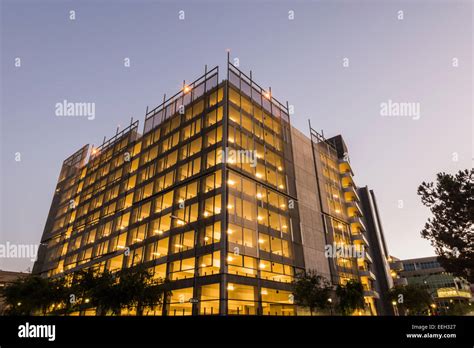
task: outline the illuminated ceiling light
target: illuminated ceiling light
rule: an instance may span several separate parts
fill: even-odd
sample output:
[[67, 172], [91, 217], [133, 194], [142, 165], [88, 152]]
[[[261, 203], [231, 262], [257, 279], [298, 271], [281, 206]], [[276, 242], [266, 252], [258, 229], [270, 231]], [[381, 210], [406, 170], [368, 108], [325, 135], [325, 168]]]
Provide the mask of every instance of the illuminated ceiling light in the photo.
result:
[[180, 248], [184, 247], [183, 246], [179, 244], [175, 244], [175, 247]]
[[228, 291], [233, 291], [235, 289], [233, 285], [231, 284], [229, 284], [227, 288]]
[[124, 249], [125, 247], [121, 245], [118, 245], [117, 248], [120, 249]]
[[236, 182], [230, 179], [226, 182], [230, 185], [233, 186], [235, 183]]
[[154, 252], [153, 255], [157, 256], [161, 256], [161, 253], [157, 252]]
[[262, 94], [266, 99], [270, 99], [271, 97], [271, 95], [269, 91], [263, 91]]
[[260, 269], [263, 269], [267, 266], [263, 263], [260, 263], [259, 266]]
[[336, 194], [333, 194], [334, 199], [335, 198], [339, 198], [340, 197]]
[[134, 241], [139, 242], [143, 241], [143, 240], [139, 238], [135, 238]]
[[287, 225], [283, 225], [282, 227], [283, 229], [287, 229]]
[[190, 92], [192, 89], [192, 87], [188, 85], [185, 85], [183, 88], [183, 92], [186, 93]]
[[284, 189], [284, 186], [282, 185], [277, 186], [281, 189]]
[[206, 265], [207, 264], [203, 263], [202, 262], [201, 267], [206, 267]]
[[268, 293], [268, 291], [266, 289], [262, 289], [261, 292], [262, 295], [267, 295]]
[[262, 178], [264, 176], [260, 173], [256, 173], [256, 177], [258, 178]]
[[263, 239], [259, 239], [258, 242], [259, 244], [263, 244], [264, 242], [264, 240]]
[[181, 226], [185, 224], [186, 223], [182, 220], [177, 220], [177, 224]]
[[284, 169], [280, 166], [278, 166], [278, 170], [281, 171]]
[[233, 205], [229, 204], [228, 206], [227, 204], [227, 209], [232, 209], [233, 207]]
[[338, 209], [335, 210], [336, 213], [340, 213], [340, 210]]
[[227, 231], [227, 235], [228, 233], [229, 235], [233, 233], [234, 232], [230, 229], [228, 229]]
[[287, 206], [285, 204], [281, 204], [280, 206], [281, 208], [285, 208]]
[[159, 234], [160, 235], [164, 233], [162, 232], [164, 231], [160, 230], [155, 229], [154, 232], [155, 234]]
[[228, 256], [227, 259], [228, 263], [229, 262], [233, 261], [233, 257], [232, 256]]
[[258, 199], [261, 199], [262, 198], [262, 194], [261, 193], [257, 193], [257, 195], [256, 195]]
[[234, 143], [234, 139], [230, 138], [228, 138], [228, 140], [230, 143]]
[[210, 238], [206, 236], [204, 239], [204, 241], [208, 241], [209, 239]]
[[264, 220], [263, 219], [263, 217], [259, 216], [256, 218], [260, 221]]
[[210, 215], [209, 212], [205, 211], [204, 214], [205, 217], [208, 217]]
[[89, 303], [90, 301], [87, 297], [85, 300], [85, 303]]

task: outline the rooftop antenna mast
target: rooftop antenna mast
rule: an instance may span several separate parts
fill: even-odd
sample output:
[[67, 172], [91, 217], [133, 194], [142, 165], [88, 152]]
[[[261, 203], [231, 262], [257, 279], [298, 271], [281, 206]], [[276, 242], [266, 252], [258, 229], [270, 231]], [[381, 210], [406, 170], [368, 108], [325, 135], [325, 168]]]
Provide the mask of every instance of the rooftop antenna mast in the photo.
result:
[[229, 76], [230, 60], [230, 49], [225, 50], [227, 51], [227, 81], [229, 80]]

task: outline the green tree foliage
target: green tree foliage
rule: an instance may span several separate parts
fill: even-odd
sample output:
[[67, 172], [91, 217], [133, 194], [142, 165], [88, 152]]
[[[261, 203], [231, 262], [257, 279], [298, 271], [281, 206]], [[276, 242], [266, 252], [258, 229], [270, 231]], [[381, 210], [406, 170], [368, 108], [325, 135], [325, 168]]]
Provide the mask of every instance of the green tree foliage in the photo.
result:
[[119, 315], [121, 311], [122, 302], [117, 290], [115, 275], [108, 271], [98, 272], [93, 269], [88, 269], [86, 270], [81, 270], [74, 274], [71, 291], [75, 298], [75, 305], [73, 308], [77, 309], [83, 307], [87, 307], [89, 302], [95, 308], [97, 315], [105, 315], [109, 312], [112, 312], [112, 314]]
[[123, 305], [129, 308], [135, 307], [138, 315], [143, 315], [144, 307], [154, 308], [162, 304], [163, 296], [164, 293], [161, 280], [155, 280], [150, 271], [141, 267], [136, 267], [132, 269], [126, 269], [120, 272], [119, 275], [120, 279], [117, 285], [117, 293]]
[[438, 173], [436, 183], [428, 183], [424, 182], [419, 186], [418, 190], [422, 203], [431, 210], [433, 217], [429, 218], [424, 228], [421, 232], [422, 237], [429, 240], [434, 247], [440, 263], [446, 271], [465, 278], [470, 282], [474, 282], [474, 196], [472, 190], [474, 170], [463, 170], [454, 175], [443, 173]]
[[[446, 310], [446, 315], [462, 316], [467, 315], [472, 312], [474, 311], [474, 309], [472, 305], [471, 306], [469, 302], [458, 302], [454, 303], [451, 303]], [[443, 314], [442, 310], [439, 314]]]
[[48, 278], [32, 275], [16, 280], [0, 291], [0, 295], [4, 300], [8, 309], [7, 314], [17, 315], [54, 314], [66, 314], [72, 311], [80, 311], [95, 306], [97, 315], [120, 315], [122, 308], [136, 308], [137, 315], [142, 315], [145, 307], [153, 308], [162, 304], [164, 291], [162, 280], [154, 279], [152, 274], [147, 270], [139, 266], [114, 273], [107, 271], [99, 272], [92, 269], [82, 270], [72, 274], [68, 281], [64, 278]]
[[427, 315], [430, 309], [430, 305], [432, 304], [433, 300], [427, 290], [417, 285], [409, 285], [404, 286], [397, 286], [391, 289], [389, 295], [392, 302], [395, 302], [398, 309], [401, 314], [403, 313], [407, 315]]
[[66, 299], [66, 294], [64, 290], [64, 279], [49, 279], [31, 275], [20, 278], [6, 286], [1, 290], [0, 295], [3, 299], [7, 308], [7, 314], [16, 315], [32, 315], [38, 313], [46, 314], [49, 308], [54, 304], [64, 303]]
[[343, 315], [348, 315], [352, 314], [356, 310], [360, 310], [364, 309], [365, 305], [363, 291], [363, 287], [361, 283], [353, 280], [349, 280], [345, 285], [338, 285], [336, 289], [336, 294], [338, 298], [338, 307], [340, 311]]
[[309, 309], [312, 316], [315, 309], [319, 309], [323, 310], [327, 308], [329, 304], [328, 299], [330, 298], [331, 288], [330, 282], [325, 278], [313, 270], [309, 270], [298, 275], [293, 283], [293, 291], [295, 303], [300, 306], [309, 308]]

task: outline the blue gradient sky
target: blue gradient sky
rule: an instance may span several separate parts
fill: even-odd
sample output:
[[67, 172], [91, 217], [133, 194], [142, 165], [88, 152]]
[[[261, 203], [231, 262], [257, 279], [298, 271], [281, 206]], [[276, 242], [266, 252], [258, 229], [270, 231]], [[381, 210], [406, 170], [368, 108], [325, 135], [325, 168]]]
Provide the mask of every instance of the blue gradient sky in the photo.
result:
[[[240, 68], [246, 71], [252, 70], [254, 78], [263, 86], [271, 86], [275, 97], [295, 106], [292, 124], [307, 134], [309, 118], [314, 128], [323, 129], [327, 137], [342, 133], [348, 146], [357, 185], [367, 185], [376, 191], [390, 253], [403, 259], [433, 255], [432, 247], [419, 234], [430, 212], [421, 205], [415, 191], [422, 180], [433, 180], [438, 171], [452, 172], [471, 167], [472, 148], [472, 3], [468, 1], [199, 1], [2, 1], [1, 5], [1, 119], [0, 242], [35, 244], [40, 240], [62, 161], [85, 143], [95, 144], [114, 134], [117, 125], [128, 125], [131, 116], [142, 121], [146, 107], [158, 105], [164, 93], [175, 94], [184, 79], [191, 80], [202, 74], [205, 64], [212, 66], [225, 63], [227, 49], [240, 60]], [[55, 117], [55, 104], [65, 99], [74, 102], [96, 102], [96, 119]], [[420, 102], [421, 118], [417, 121], [404, 117], [380, 117], [380, 103], [390, 100], [402, 102]], [[24, 270], [33, 263], [28, 259], [0, 259], [0, 269]], [[76, 10], [76, 21], [68, 20], [69, 10]], [[124, 57], [130, 57], [132, 67], [124, 68]], [[185, 21], [178, 20], [178, 10], [185, 10]], [[288, 21], [288, 10], [295, 10], [295, 20]], [[15, 69], [14, 58], [21, 57], [22, 66]], [[397, 20], [398, 10], [404, 10], [404, 21]], [[452, 67], [453, 57], [459, 58], [459, 68]], [[343, 68], [343, 57], [349, 58], [349, 68]], [[15, 152], [21, 152], [21, 162], [15, 162]], [[453, 161], [453, 153], [458, 153], [458, 161]], [[398, 208], [399, 200], [403, 200], [403, 208]]]

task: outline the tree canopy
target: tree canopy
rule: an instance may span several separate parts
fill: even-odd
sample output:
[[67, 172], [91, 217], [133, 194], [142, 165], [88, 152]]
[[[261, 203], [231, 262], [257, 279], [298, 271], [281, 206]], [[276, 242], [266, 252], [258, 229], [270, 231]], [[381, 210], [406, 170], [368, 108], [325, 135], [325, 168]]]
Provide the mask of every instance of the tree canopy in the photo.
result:
[[364, 309], [365, 305], [364, 297], [363, 293], [364, 291], [363, 287], [361, 283], [353, 280], [349, 280], [345, 285], [338, 285], [336, 289], [336, 294], [339, 300], [338, 305], [339, 309], [343, 315], [350, 315], [355, 311]]
[[418, 193], [421, 197], [422, 203], [431, 210], [433, 217], [428, 219], [421, 233], [422, 237], [429, 240], [434, 248], [440, 263], [445, 270], [455, 275], [465, 277], [470, 283], [474, 282], [474, 199], [472, 188], [474, 171], [465, 169], [453, 175], [442, 172], [437, 174], [436, 183], [430, 182], [423, 182], [418, 188]]
[[164, 296], [163, 279], [155, 279], [150, 271], [139, 266], [112, 273], [106, 270], [101, 272], [93, 269], [81, 270], [62, 278], [46, 278], [35, 275], [31, 275], [18, 279], [1, 289], [0, 295], [4, 300], [8, 309], [7, 314], [19, 315], [50, 314], [67, 314], [74, 311], [80, 311], [90, 308], [96, 308], [96, 315], [105, 315], [109, 314], [120, 315], [123, 308], [136, 308], [136, 315], [142, 315], [145, 308], [153, 308], [163, 303]]
[[410, 284], [405, 286], [396, 286], [390, 290], [389, 296], [391, 300], [395, 302], [397, 307], [401, 309], [404, 314], [409, 315], [426, 315], [428, 312], [433, 300], [431, 296], [428, 291], [421, 287], [413, 284]]
[[293, 285], [294, 290], [293, 291], [295, 303], [300, 306], [309, 308], [312, 316], [315, 309], [326, 309], [329, 305], [329, 301], [331, 290], [331, 285], [329, 281], [321, 275], [319, 275], [315, 270], [308, 270], [298, 275]]

